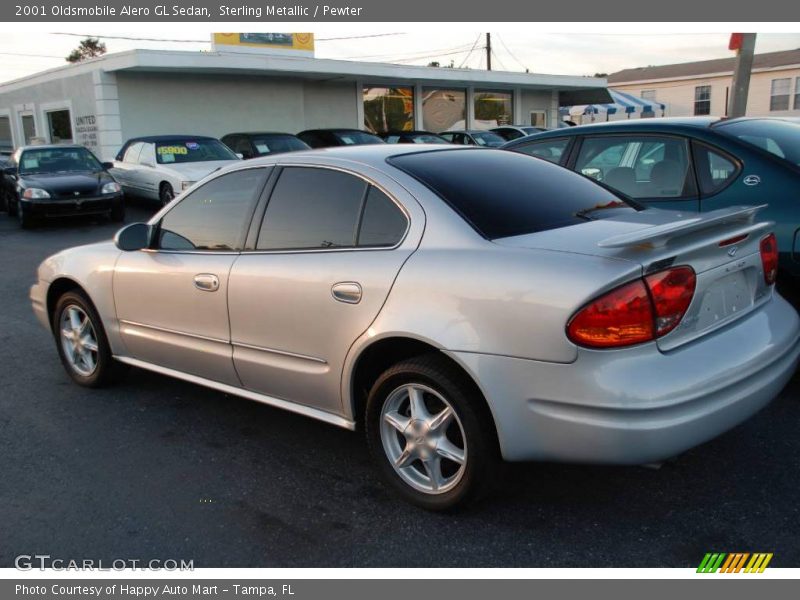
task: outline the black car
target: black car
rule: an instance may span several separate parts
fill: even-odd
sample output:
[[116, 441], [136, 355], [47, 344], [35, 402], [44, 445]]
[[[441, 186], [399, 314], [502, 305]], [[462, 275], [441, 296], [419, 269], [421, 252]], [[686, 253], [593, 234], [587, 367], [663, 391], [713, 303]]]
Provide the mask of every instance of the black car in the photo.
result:
[[426, 131], [418, 130], [416, 131], [390, 131], [381, 135], [382, 139], [388, 143], [394, 143], [441, 144], [449, 144], [449, 142], [437, 134]]
[[362, 130], [341, 128], [342, 129], [317, 129], [307, 130], [300, 133], [296, 136], [312, 148], [318, 148], [340, 146], [375, 144], [381, 144], [385, 142], [379, 137], [371, 133]]
[[309, 149], [311, 147], [296, 136], [288, 133], [270, 132], [259, 132], [255, 133], [230, 133], [222, 137], [221, 141], [244, 159], [249, 159], [269, 155]]
[[102, 163], [85, 147], [78, 145], [42, 145], [21, 147], [12, 155], [4, 170], [2, 193], [10, 216], [17, 216], [22, 227], [29, 227], [36, 218], [81, 215], [108, 214], [113, 221], [120, 222], [124, 220], [123, 194], [119, 185], [107, 171], [112, 163]]

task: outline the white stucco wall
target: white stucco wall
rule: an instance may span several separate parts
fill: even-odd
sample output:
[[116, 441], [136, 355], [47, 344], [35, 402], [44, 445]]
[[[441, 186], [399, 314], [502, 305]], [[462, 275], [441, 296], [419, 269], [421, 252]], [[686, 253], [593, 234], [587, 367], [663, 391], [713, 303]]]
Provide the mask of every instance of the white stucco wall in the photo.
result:
[[[91, 73], [85, 73], [67, 77], [58, 77], [23, 86], [12, 85], [0, 86], [0, 116], [10, 117], [12, 140], [15, 147], [24, 144], [22, 129], [21, 114], [33, 114], [37, 137], [43, 138], [46, 142], [51, 142], [47, 118], [47, 111], [69, 109], [70, 111], [74, 141], [82, 142], [85, 140], [90, 148], [97, 150], [98, 143], [96, 136], [93, 138], [81, 136], [76, 125], [79, 117], [94, 117], [96, 113], [96, 102], [94, 81]], [[85, 131], [85, 124], [82, 128], [87, 136], [93, 132]], [[82, 119], [82, 124], [93, 119]]]
[[193, 134], [220, 137], [228, 133], [240, 131], [278, 131], [292, 133], [315, 127], [358, 127], [356, 93], [356, 83], [313, 82], [296, 79], [275, 78], [252, 75], [181, 75], [154, 73], [119, 72], [115, 77], [119, 96], [122, 137], [126, 139], [143, 135], [174, 134]]

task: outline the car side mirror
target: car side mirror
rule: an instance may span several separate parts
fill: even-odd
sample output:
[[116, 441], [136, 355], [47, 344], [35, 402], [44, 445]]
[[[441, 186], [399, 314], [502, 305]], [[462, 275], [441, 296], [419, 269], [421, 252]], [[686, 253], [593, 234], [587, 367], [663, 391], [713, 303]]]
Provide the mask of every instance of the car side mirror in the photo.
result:
[[108, 170], [109, 169], [114, 168], [114, 163], [112, 162], [102, 162], [101, 165], [103, 168], [104, 169]]
[[17, 167], [12, 166], [8, 166], [3, 168], [3, 170], [4, 174], [14, 176], [18, 175], [17, 174]]
[[236, 155], [239, 159], [244, 159], [245, 157], [245, 155], [243, 153], [237, 152]]
[[114, 243], [120, 250], [127, 251], [138, 251], [149, 247], [151, 242], [153, 227], [146, 223], [134, 223], [124, 227], [117, 232], [114, 238]]

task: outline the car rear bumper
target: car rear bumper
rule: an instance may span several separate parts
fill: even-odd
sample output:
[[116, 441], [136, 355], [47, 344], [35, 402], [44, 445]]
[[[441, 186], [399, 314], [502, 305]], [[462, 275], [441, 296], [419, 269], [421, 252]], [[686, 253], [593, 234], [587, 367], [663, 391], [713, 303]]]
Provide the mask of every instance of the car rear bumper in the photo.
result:
[[60, 199], [28, 201], [22, 199], [23, 210], [28, 214], [35, 217], [52, 217], [103, 214], [109, 212], [123, 201], [123, 193], [93, 197], [83, 197], [75, 199]]
[[609, 351], [581, 350], [576, 361], [567, 365], [491, 355], [455, 352], [449, 354], [471, 372], [488, 399], [498, 430], [503, 456], [510, 461], [537, 460], [619, 464], [641, 464], [666, 459], [711, 439], [741, 423], [776, 397], [794, 373], [800, 357], [800, 320], [795, 310], [778, 294], [762, 308], [723, 329], [667, 353], [660, 352], [654, 343], [626, 349]]

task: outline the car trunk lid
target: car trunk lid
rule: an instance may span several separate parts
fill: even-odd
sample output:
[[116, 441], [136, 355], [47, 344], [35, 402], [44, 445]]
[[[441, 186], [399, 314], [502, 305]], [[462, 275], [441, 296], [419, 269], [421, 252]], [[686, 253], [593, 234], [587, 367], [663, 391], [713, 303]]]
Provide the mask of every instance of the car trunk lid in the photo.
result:
[[732, 207], [705, 213], [689, 213], [652, 209], [637, 212], [621, 211], [616, 215], [564, 228], [495, 240], [498, 244], [518, 247], [547, 249], [596, 256], [639, 263], [644, 275], [683, 265], [691, 266], [696, 274], [695, 294], [679, 326], [656, 341], [662, 351], [667, 351], [689, 342], [744, 316], [770, 297], [771, 287], [765, 283], [759, 243], [769, 232], [773, 223], [756, 221], [756, 215], [764, 206], [752, 207]]

